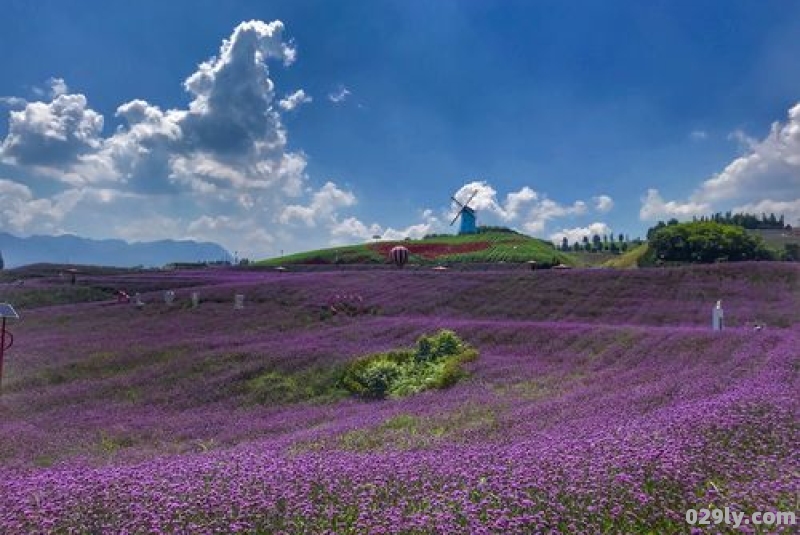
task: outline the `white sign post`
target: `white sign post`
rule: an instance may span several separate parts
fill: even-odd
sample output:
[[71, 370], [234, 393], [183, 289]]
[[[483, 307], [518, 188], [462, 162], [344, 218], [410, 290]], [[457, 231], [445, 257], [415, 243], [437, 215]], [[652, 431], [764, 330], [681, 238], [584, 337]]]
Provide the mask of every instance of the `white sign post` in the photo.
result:
[[237, 294], [235, 295], [234, 304], [234, 309], [239, 310], [244, 309], [244, 300], [245, 296], [242, 294]]
[[145, 304], [142, 299], [141, 294], [137, 292], [134, 296], [134, 305], [138, 308], [142, 308]]
[[164, 299], [165, 303], [169, 306], [171, 306], [174, 301], [175, 297], [175, 292], [171, 290], [169, 290], [164, 292]]
[[191, 294], [191, 298], [192, 308], [196, 308], [199, 306], [200, 298], [199, 293], [197, 292], [192, 292]]
[[723, 330], [724, 324], [724, 313], [721, 304], [721, 300], [716, 302], [716, 304], [712, 311], [712, 329], [715, 331], [719, 331]]

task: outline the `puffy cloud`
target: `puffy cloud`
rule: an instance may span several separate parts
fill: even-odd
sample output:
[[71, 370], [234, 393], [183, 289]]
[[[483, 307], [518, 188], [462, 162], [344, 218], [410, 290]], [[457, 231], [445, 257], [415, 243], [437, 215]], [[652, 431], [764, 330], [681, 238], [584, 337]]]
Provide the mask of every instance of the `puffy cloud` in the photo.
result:
[[459, 203], [452, 203], [450, 217], [453, 218], [459, 213], [462, 205], [466, 204], [471, 208], [481, 211], [487, 211], [495, 214], [501, 217], [505, 216], [505, 211], [499, 204], [497, 200], [497, 191], [489, 184], [485, 181], [475, 181], [462, 185], [453, 196]]
[[595, 210], [601, 213], [606, 213], [612, 210], [614, 205], [614, 201], [610, 196], [606, 195], [600, 195], [593, 198], [594, 206]]
[[26, 104], [23, 110], [10, 112], [8, 133], [0, 148], [0, 155], [8, 162], [23, 165], [48, 167], [53, 168], [78, 163], [82, 155], [94, 152], [101, 147], [102, 141], [100, 137], [103, 126], [103, 116], [88, 107], [86, 97], [81, 94], [66, 95], [61, 93], [50, 102], [33, 102]]
[[306, 94], [303, 89], [300, 89], [295, 92], [287, 96], [283, 99], [279, 101], [279, 106], [286, 111], [291, 111], [303, 104], [312, 102], [312, 97]]
[[762, 141], [743, 139], [748, 147], [746, 154], [734, 160], [721, 172], [703, 183], [693, 195], [693, 200], [705, 202], [734, 201], [752, 201], [765, 198], [780, 199], [796, 199], [800, 190], [800, 102], [789, 110], [787, 123], [776, 122], [772, 126], [770, 132]]
[[[120, 108], [117, 113], [129, 120], [129, 129], [118, 133], [109, 143], [119, 147], [117, 160], [141, 165], [142, 159], [146, 163], [163, 167], [161, 187], [166, 188], [170, 184], [199, 193], [218, 195], [221, 189], [275, 189], [286, 195], [295, 196], [300, 193], [305, 177], [306, 160], [303, 154], [287, 151], [287, 133], [275, 104], [274, 84], [269, 75], [267, 60], [276, 59], [289, 66], [296, 58], [295, 49], [283, 39], [284, 26], [279, 20], [269, 23], [250, 21], [240, 24], [222, 45], [218, 55], [201, 64], [196, 72], [187, 78], [183, 86], [194, 96], [187, 110], [170, 110], [164, 113], [145, 102], [135, 101]], [[309, 97], [301, 90], [288, 97], [295, 107]]]
[[[238, 25], [220, 47], [216, 55], [199, 64], [183, 85], [189, 96], [187, 105], [168, 110], [138, 98], [121, 104], [113, 118], [121, 124], [103, 136], [103, 117], [89, 107], [85, 95], [72, 93], [63, 78], [48, 80], [49, 90], [39, 90], [41, 102], [12, 101], [23, 109], [10, 112], [8, 135], [0, 141], [0, 157], [30, 174], [53, 178], [67, 189], [47, 198], [18, 183], [5, 184], [1, 222], [23, 234], [36, 229], [67, 227], [68, 231], [107, 238], [106, 233], [129, 239], [194, 238], [221, 242], [225, 247], [256, 257], [297, 242], [311, 248], [329, 239], [370, 239], [378, 233], [385, 239], [398, 239], [447, 230], [447, 221], [426, 210], [415, 224], [398, 228], [364, 223], [346, 212], [357, 203], [356, 196], [331, 180], [318, 189], [308, 188], [306, 154], [288, 149], [288, 133], [281, 114], [296, 110], [311, 99], [302, 89], [277, 96], [270, 68], [276, 61], [288, 66], [296, 60], [295, 47], [285, 39], [282, 22], [249, 21]], [[500, 196], [489, 183], [476, 181], [463, 185], [457, 196], [462, 200], [475, 189], [480, 190], [471, 205], [490, 218], [541, 230], [552, 219], [582, 214], [588, 207], [582, 200], [564, 206], [527, 186]], [[327, 97], [338, 105], [353, 96], [343, 84]]]
[[654, 221], [660, 219], [685, 219], [692, 216], [706, 214], [711, 211], [711, 206], [706, 203], [699, 203], [690, 201], [682, 203], [675, 201], [664, 201], [657, 189], [651, 188], [642, 200], [642, 206], [640, 209], [640, 219], [644, 221]]
[[39, 198], [30, 187], [13, 181], [3, 181], [0, 225], [21, 234], [54, 230], [62, 223], [73, 232], [107, 238], [107, 233], [128, 239], [188, 238], [211, 239], [253, 255], [263, 255], [279, 236], [287, 241], [298, 238], [279, 229], [263, 230], [270, 220], [312, 224], [334, 221], [337, 209], [354, 205], [356, 196], [330, 182], [315, 192], [307, 188], [306, 155], [287, 149], [288, 135], [280, 114], [312, 100], [302, 89], [277, 100], [269, 67], [274, 61], [289, 65], [297, 59], [294, 46], [285, 39], [282, 22], [247, 21], [239, 24], [221, 45], [217, 54], [203, 62], [183, 83], [191, 99], [185, 108], [167, 109], [137, 98], [118, 106], [115, 116], [122, 123], [106, 137], [102, 135], [103, 117], [89, 107], [85, 95], [72, 93], [63, 78], [51, 78], [44, 88], [35, 91], [42, 103], [4, 96], [2, 104], [23, 109], [9, 113], [8, 135], [0, 141], [0, 156], [7, 163], [25, 169], [26, 175], [52, 178], [68, 187], [54, 196]]
[[[215, 195], [222, 189], [276, 187], [285, 194], [297, 195], [302, 189], [306, 164], [304, 154], [287, 151], [287, 134], [281, 120], [267, 63], [276, 59], [289, 66], [296, 58], [295, 48], [283, 39], [284, 25], [280, 22], [249, 21], [239, 24], [228, 39], [224, 40], [217, 55], [202, 63], [183, 83], [192, 98], [187, 109], [163, 110], [139, 98], [119, 106], [116, 116], [125, 122], [110, 137], [102, 138], [103, 116], [88, 108], [85, 95], [71, 94], [63, 79], [53, 78], [48, 81], [52, 101], [28, 103], [23, 111], [11, 112], [9, 132], [0, 149], [5, 160], [23, 166], [34, 166], [47, 175], [76, 186], [107, 180], [125, 182], [138, 192], [176, 193], [183, 189]], [[295, 107], [309, 98], [300, 90], [285, 100]]]
[[126, 103], [118, 107], [115, 115], [125, 121], [126, 125], [119, 128], [114, 135], [105, 140], [103, 148], [95, 158], [99, 168], [106, 168], [105, 173], [115, 175], [135, 189], [148, 192], [160, 192], [172, 189], [167, 178], [171, 174], [170, 167], [176, 153], [181, 154], [180, 142], [184, 136], [179, 122], [184, 113], [173, 110], [164, 112], [158, 107], [138, 99]]
[[334, 91], [328, 94], [328, 99], [335, 104], [339, 104], [344, 102], [351, 94], [349, 89], [342, 85]]
[[383, 230], [381, 226], [375, 223], [368, 226], [357, 218], [352, 216], [346, 218], [341, 221], [336, 221], [331, 225], [330, 230], [332, 237], [337, 238], [352, 238], [362, 240], [369, 240], [376, 236], [383, 236]]
[[[497, 192], [487, 181], [473, 181], [460, 187], [453, 197], [463, 204], [469, 201], [469, 206], [477, 210], [484, 211], [494, 214], [507, 223], [518, 218], [524, 207], [539, 198], [539, 194], [526, 185], [518, 191], [507, 194], [504, 202], [500, 203], [497, 199]], [[458, 212], [460, 206], [453, 204], [451, 218]]]
[[315, 226], [318, 221], [335, 217], [337, 208], [353, 206], [356, 202], [356, 198], [353, 193], [340, 189], [334, 183], [329, 181], [321, 188], [313, 193], [310, 204], [306, 205], [289, 205], [284, 208], [278, 219], [281, 223], [286, 224], [299, 220], [309, 227]]
[[115, 225], [115, 234], [119, 237], [128, 241], [134, 242], [141, 241], [154, 241], [167, 238], [174, 239], [187, 239], [186, 226], [181, 219], [167, 215], [156, 213], [148, 213], [142, 217], [132, 221], [128, 221], [123, 225]]
[[[190, 222], [187, 228], [189, 237], [202, 241], [224, 242], [228, 244], [231, 250], [240, 252], [243, 257], [251, 254], [268, 250], [276, 241], [275, 236], [264, 229], [262, 223], [251, 218], [244, 218], [229, 216], [202, 216]], [[231, 236], [236, 236], [232, 240]]]
[[77, 188], [67, 189], [48, 197], [37, 197], [27, 185], [12, 180], [0, 179], [0, 228], [6, 228], [21, 234], [38, 232], [43, 233], [59, 232], [58, 225], [66, 219], [81, 204], [93, 211], [102, 205], [107, 205], [123, 199], [129, 199], [135, 196], [128, 193], [105, 188]]
[[274, 84], [269, 77], [267, 59], [280, 59], [287, 65], [295, 60], [295, 50], [282, 39], [284, 27], [282, 22], [249, 21], [239, 24], [229, 39], [224, 40], [218, 56], [200, 64], [197, 71], [185, 81], [184, 86], [194, 97], [181, 123], [187, 143], [193, 148], [224, 155], [256, 152], [262, 156], [283, 151], [286, 141], [279, 114], [273, 110]]
[[69, 89], [64, 79], [60, 78], [53, 77], [47, 80], [50, 90], [50, 97], [54, 99], [61, 95], [65, 95], [69, 93]]
[[538, 234], [544, 231], [548, 221], [553, 219], [584, 214], [587, 210], [587, 206], [585, 202], [580, 200], [576, 201], [571, 205], [563, 205], [549, 199], [543, 199], [534, 206], [523, 223], [523, 228], [527, 231], [533, 234]]
[[3, 228], [10, 229], [14, 231], [18, 231], [26, 226], [30, 222], [34, 198], [32, 191], [26, 185], [13, 181], [4, 179], [0, 179], [0, 222]]
[[439, 225], [435, 222], [427, 221], [399, 229], [395, 229], [391, 227], [385, 228], [381, 234], [383, 240], [401, 240], [406, 238], [419, 239], [423, 238], [425, 235], [433, 233], [438, 229]]
[[[54, 78], [35, 93], [51, 102], [31, 102], [5, 98], [4, 103], [22, 105], [22, 111], [11, 112], [7, 138], [0, 138], [0, 155], [8, 163], [26, 168], [28, 173], [52, 178], [71, 187], [68, 192], [83, 192], [77, 202], [100, 202], [89, 191], [112, 191], [95, 187], [102, 182], [135, 195], [150, 195], [147, 205], [183, 213], [183, 219], [156, 213], [154, 208], [146, 212], [148, 221], [161, 221], [149, 232], [131, 222], [133, 215], [124, 209], [107, 215], [126, 223], [105, 227], [122, 237], [186, 237], [192, 217], [202, 213], [221, 221], [242, 209], [259, 214], [261, 226], [293, 200], [291, 215], [307, 189], [306, 155], [287, 150], [287, 133], [279, 113], [311, 100], [301, 89], [278, 102], [267, 64], [278, 60], [287, 66], [296, 60], [295, 48], [283, 36], [283, 23], [252, 21], [239, 24], [221, 45], [217, 55], [200, 64], [183, 84], [192, 99], [186, 108], [165, 110], [139, 98], [118, 106], [115, 116], [123, 123], [107, 137], [102, 137], [103, 116], [88, 107], [86, 96], [71, 93], [64, 79]], [[218, 226], [218, 237], [227, 243], [245, 233], [261, 244], [270, 243], [272, 238], [256, 231], [255, 221], [247, 233], [231, 224]], [[17, 216], [15, 230], [23, 233], [42, 226]], [[56, 199], [35, 199], [34, 192], [28, 190], [27, 204], [36, 201], [43, 211]], [[346, 205], [356, 202], [352, 194], [331, 198], [331, 202]], [[75, 228], [90, 217], [84, 212], [66, 220]], [[205, 227], [205, 234], [213, 234], [211, 227]], [[300, 209], [300, 220], [308, 216]], [[203, 230], [196, 225], [191, 231]]]
[[379, 235], [380, 239], [389, 241], [400, 240], [407, 238], [418, 239], [435, 232], [442, 230], [442, 223], [431, 210], [423, 210], [422, 215], [422, 222], [398, 229], [390, 227], [385, 228], [376, 223], [367, 225], [355, 217], [348, 217], [340, 221], [334, 221], [329, 228], [333, 244], [340, 243], [349, 239], [355, 239], [365, 241], [370, 240]]
[[[587, 203], [581, 200], [574, 201], [571, 205], [565, 205], [552, 200], [545, 195], [537, 192], [526, 185], [519, 190], [507, 194], [503, 202], [498, 201], [497, 191], [487, 181], [473, 181], [460, 187], [454, 197], [463, 203], [470, 199], [469, 206], [477, 210], [480, 218], [482, 213], [499, 219], [504, 224], [520, 224], [525, 231], [536, 234], [542, 233], [550, 220], [581, 215], [587, 212]], [[451, 220], [458, 213], [459, 207], [453, 202], [450, 213]]]
[[504, 219], [508, 220], [512, 220], [517, 218], [521, 209], [527, 204], [538, 199], [538, 194], [528, 186], [524, 186], [521, 190], [507, 194], [504, 206]]
[[639, 216], [644, 220], [653, 220], [665, 217], [683, 217], [718, 211], [726, 211], [734, 204], [740, 208], [762, 206], [783, 206], [787, 214], [792, 212], [795, 202], [800, 202], [800, 102], [789, 109], [786, 122], [775, 122], [763, 140], [754, 139], [739, 131], [732, 133], [730, 137], [738, 142], [744, 154], [728, 164], [722, 171], [701, 183], [691, 194], [687, 200], [665, 202], [655, 190], [650, 190], [644, 200]]
[[562, 243], [564, 237], [568, 238], [568, 243], [571, 245], [576, 242], [582, 242], [583, 238], [587, 236], [590, 240], [595, 235], [601, 236], [613, 234], [611, 229], [605, 222], [595, 222], [583, 227], [578, 227], [566, 229], [550, 234], [549, 239], [558, 245]]
[[53, 232], [57, 230], [56, 225], [63, 220], [68, 213], [73, 210], [81, 199], [81, 195], [76, 191], [68, 190], [49, 198], [36, 197], [31, 189], [24, 185], [13, 181], [0, 180], [0, 219], [5, 227], [17, 232], [24, 232], [28, 230], [39, 232]]

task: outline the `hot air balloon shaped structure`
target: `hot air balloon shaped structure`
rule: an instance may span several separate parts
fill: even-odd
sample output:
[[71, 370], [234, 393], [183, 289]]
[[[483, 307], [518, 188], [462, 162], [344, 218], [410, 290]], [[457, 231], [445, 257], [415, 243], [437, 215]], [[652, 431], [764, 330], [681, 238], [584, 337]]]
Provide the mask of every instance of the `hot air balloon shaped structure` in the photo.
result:
[[394, 246], [390, 251], [390, 259], [398, 268], [402, 268], [408, 261], [409, 257], [409, 251], [406, 247], [402, 246]]
[[465, 203], [463, 204], [454, 197], [450, 197], [460, 208], [450, 225], [452, 226], [460, 217], [461, 219], [459, 231], [459, 235], [466, 234], [473, 234], [477, 233], [476, 218], [476, 214], [475, 209], [471, 208], [469, 204], [477, 194], [478, 190], [476, 189]]

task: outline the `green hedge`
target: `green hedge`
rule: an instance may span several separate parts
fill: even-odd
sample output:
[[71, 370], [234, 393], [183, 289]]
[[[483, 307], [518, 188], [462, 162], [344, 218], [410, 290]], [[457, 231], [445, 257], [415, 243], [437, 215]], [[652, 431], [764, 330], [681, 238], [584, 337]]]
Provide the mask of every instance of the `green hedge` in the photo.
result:
[[370, 355], [354, 360], [346, 367], [341, 380], [342, 386], [351, 393], [364, 398], [381, 399], [388, 397], [401, 397], [434, 388], [439, 389], [451, 386], [466, 375], [461, 364], [477, 358], [477, 352], [460, 339], [452, 330], [441, 330], [434, 335], [419, 337], [415, 348], [381, 353]]

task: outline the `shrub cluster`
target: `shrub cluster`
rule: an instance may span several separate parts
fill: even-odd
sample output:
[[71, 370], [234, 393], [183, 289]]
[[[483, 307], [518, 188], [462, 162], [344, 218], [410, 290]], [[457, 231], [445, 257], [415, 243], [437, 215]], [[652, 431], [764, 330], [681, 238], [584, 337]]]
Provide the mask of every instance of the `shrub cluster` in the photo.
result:
[[722, 260], [736, 261], [747, 260], [770, 259], [771, 255], [760, 238], [749, 234], [741, 227], [709, 221], [711, 222], [694, 222], [670, 224], [651, 233], [649, 237], [649, 248], [655, 258], [665, 261], [694, 262], [707, 263]]
[[380, 399], [388, 397], [400, 397], [430, 389], [439, 389], [451, 386], [466, 374], [461, 365], [477, 357], [477, 352], [460, 339], [452, 330], [441, 330], [433, 335], [420, 337], [413, 349], [400, 350], [374, 354], [357, 359], [347, 366], [342, 377], [342, 386], [351, 393], [365, 398]]

